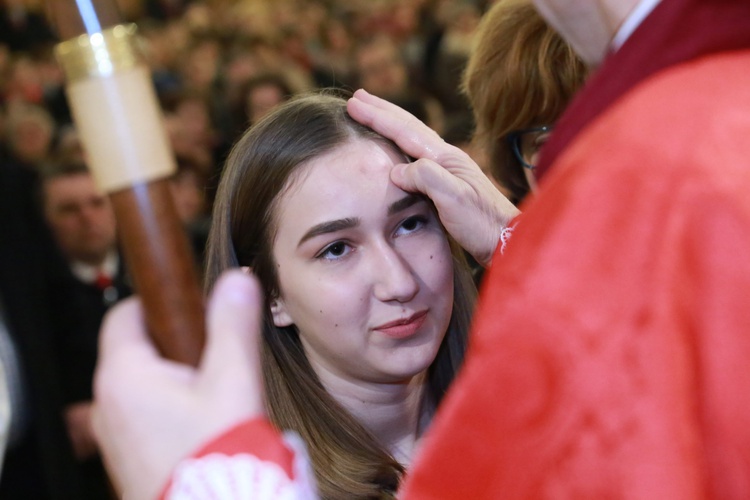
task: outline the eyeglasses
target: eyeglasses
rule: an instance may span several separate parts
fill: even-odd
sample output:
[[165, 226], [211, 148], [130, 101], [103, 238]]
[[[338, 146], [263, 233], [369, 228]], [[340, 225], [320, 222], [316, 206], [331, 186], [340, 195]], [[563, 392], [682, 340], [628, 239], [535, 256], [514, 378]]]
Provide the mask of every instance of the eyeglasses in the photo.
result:
[[531, 170], [535, 169], [539, 151], [546, 142], [554, 127], [552, 126], [542, 126], [532, 128], [513, 131], [507, 135], [507, 140], [516, 158], [522, 166]]

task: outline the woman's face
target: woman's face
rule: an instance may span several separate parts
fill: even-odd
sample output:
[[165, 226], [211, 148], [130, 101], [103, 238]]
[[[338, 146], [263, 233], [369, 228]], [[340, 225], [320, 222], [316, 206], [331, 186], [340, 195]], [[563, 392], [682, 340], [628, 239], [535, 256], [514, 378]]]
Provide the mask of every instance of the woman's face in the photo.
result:
[[453, 301], [453, 264], [447, 238], [430, 204], [422, 198], [403, 191], [390, 182], [389, 173], [394, 164], [404, 162], [391, 148], [369, 140], [355, 140], [302, 166], [300, 174], [279, 200], [276, 216], [277, 232], [273, 247], [280, 288], [279, 298], [271, 304], [276, 326], [296, 325], [306, 354], [317, 374], [325, 381], [336, 379], [357, 383], [396, 383], [405, 381], [425, 370], [434, 360], [450, 321]]

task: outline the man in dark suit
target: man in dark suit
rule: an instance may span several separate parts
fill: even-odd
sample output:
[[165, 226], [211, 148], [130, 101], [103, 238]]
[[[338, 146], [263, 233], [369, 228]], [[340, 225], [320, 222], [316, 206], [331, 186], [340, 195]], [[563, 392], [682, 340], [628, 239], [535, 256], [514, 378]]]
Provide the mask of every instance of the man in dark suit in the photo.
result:
[[61, 365], [66, 399], [65, 417], [74, 452], [81, 464], [87, 489], [92, 493], [97, 490], [101, 493], [90, 498], [100, 498], [107, 490], [96, 443], [91, 428], [91, 386], [97, 355], [99, 326], [108, 308], [122, 298], [132, 294], [116, 245], [116, 224], [113, 211], [108, 199], [96, 186], [93, 177], [84, 164], [69, 162], [49, 165], [42, 169], [41, 190], [44, 214], [56, 240], [75, 278], [75, 294], [84, 322], [81, 328], [67, 336]]

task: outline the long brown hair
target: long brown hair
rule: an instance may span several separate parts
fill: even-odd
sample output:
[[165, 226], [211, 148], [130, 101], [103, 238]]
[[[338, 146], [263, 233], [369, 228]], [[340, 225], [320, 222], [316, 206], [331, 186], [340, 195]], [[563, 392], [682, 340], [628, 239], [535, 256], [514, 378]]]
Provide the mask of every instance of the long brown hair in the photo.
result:
[[511, 192], [512, 201], [518, 202], [530, 191], [521, 164], [515, 159], [506, 138], [511, 131], [555, 123], [576, 91], [581, 87], [587, 74], [585, 65], [572, 49], [541, 17], [530, 0], [498, 0], [484, 16], [478, 28], [472, 52], [463, 76], [462, 89], [469, 99], [476, 121], [476, 139], [489, 153], [492, 176]]
[[[328, 499], [387, 498], [395, 493], [404, 469], [361, 423], [346, 410], [326, 391], [306, 358], [296, 327], [275, 327], [268, 303], [279, 295], [278, 278], [272, 255], [272, 245], [277, 225], [275, 217], [278, 198], [300, 172], [299, 167], [355, 138], [365, 138], [396, 146], [371, 130], [355, 122], [347, 115], [345, 99], [329, 94], [316, 94], [297, 98], [277, 108], [245, 133], [230, 153], [219, 187], [207, 252], [206, 289], [211, 288], [221, 272], [231, 267], [251, 266], [266, 293], [262, 357], [267, 408], [271, 421], [282, 430], [290, 429], [298, 433], [307, 444], [321, 496]], [[454, 263], [454, 303], [450, 325], [436, 358], [428, 370], [425, 404], [437, 404], [443, 396], [462, 361], [476, 292], [460, 248], [451, 241]]]

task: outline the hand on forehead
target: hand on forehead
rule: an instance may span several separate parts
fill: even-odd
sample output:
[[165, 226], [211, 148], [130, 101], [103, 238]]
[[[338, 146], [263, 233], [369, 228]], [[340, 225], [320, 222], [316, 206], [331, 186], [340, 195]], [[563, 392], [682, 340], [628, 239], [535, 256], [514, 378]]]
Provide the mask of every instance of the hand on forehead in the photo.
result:
[[347, 103], [347, 110], [352, 118], [394, 142], [403, 152], [416, 159], [414, 162], [395, 166], [389, 175], [395, 184], [405, 191], [423, 193], [433, 201], [445, 229], [480, 262], [487, 266], [498, 243], [500, 232], [519, 212], [495, 186], [468, 154], [458, 148], [447, 143], [434, 131], [408, 112], [393, 104], [359, 89]]
[[446, 143], [438, 134], [407, 111], [383, 99], [379, 98], [361, 89], [356, 91], [347, 104], [347, 109], [350, 115], [357, 121], [369, 127], [385, 137], [393, 141], [405, 153], [415, 158], [425, 158], [438, 162], [445, 153], [453, 152], [454, 148]]

